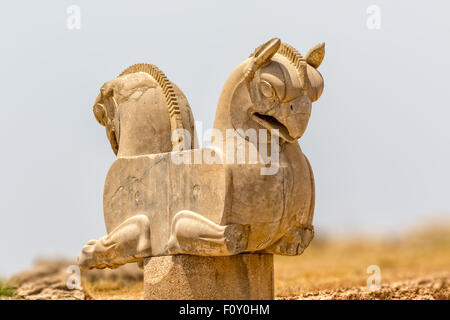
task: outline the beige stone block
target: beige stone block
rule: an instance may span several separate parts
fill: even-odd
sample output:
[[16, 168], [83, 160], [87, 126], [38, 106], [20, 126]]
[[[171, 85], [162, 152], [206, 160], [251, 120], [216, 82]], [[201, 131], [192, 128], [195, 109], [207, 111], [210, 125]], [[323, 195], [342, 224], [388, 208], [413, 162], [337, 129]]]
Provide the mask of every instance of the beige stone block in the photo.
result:
[[243, 300], [274, 299], [273, 264], [273, 254], [239, 254], [239, 255], [220, 257], [181, 255], [154, 257], [146, 259], [144, 263], [144, 299], [155, 300], [166, 300], [170, 299], [179, 300], [185, 299], [198, 300], [210, 300], [232, 299]]

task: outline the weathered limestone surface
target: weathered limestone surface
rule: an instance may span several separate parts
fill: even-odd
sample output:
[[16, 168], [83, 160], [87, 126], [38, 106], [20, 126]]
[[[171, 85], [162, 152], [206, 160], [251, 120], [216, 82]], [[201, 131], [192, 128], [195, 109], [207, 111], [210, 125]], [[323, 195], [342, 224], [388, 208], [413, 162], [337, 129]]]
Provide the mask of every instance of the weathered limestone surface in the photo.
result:
[[319, 99], [324, 87], [323, 77], [317, 69], [324, 59], [325, 47], [323, 43], [311, 48], [304, 57], [293, 47], [275, 38], [256, 48], [252, 54], [232, 71], [223, 88], [216, 111], [211, 147], [197, 149], [193, 116], [185, 95], [156, 66], [148, 64], [139, 64], [129, 67], [116, 78], [103, 84], [93, 107], [95, 118], [105, 129], [112, 148], [117, 157], [110, 169], [106, 179], [103, 198], [105, 223], [108, 234], [98, 239], [87, 242], [79, 256], [78, 263], [82, 269], [113, 268], [132, 262], [142, 263], [146, 258], [146, 298], [271, 298], [273, 294], [268, 288], [273, 285], [271, 254], [300, 255], [314, 237], [313, 221], [315, 197], [314, 175], [310, 164], [297, 142], [304, 134], [309, 122], [313, 103]]
[[203, 300], [209, 299], [214, 300], [228, 299], [251, 300], [273, 299], [274, 295], [273, 278], [273, 254], [240, 254], [226, 257], [209, 257], [186, 255], [177, 255], [147, 258], [144, 263], [144, 299], [161, 300], [169, 299], [182, 300], [186, 299]]

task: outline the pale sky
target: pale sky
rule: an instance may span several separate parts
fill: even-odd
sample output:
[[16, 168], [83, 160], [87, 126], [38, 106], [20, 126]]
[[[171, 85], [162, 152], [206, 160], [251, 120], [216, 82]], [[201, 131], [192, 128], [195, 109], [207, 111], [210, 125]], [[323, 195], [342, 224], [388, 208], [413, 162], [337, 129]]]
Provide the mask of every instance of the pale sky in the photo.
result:
[[[102, 207], [103, 186], [107, 171], [114, 160], [104, 129], [94, 120], [92, 106], [101, 84], [116, 77], [128, 65], [140, 62], [156, 64], [182, 89], [189, 101], [196, 121], [202, 121], [204, 129], [211, 128], [220, 92], [227, 77], [257, 46], [273, 37], [278, 37], [303, 53], [319, 42], [326, 42], [326, 57], [319, 69], [325, 80], [325, 90], [320, 100], [314, 104], [309, 127], [300, 141], [301, 147], [310, 160], [315, 174], [317, 193], [314, 223], [318, 234], [351, 234], [355, 232], [396, 233], [411, 225], [424, 223], [431, 218], [448, 218], [450, 210], [450, 115], [448, 77], [450, 73], [449, 4], [443, 1], [239, 1], [154, 1], [84, 1], [76, 0], [32, 1], [4, 2], [0, 11], [1, 55], [1, 94], [3, 120], [0, 129], [3, 151], [0, 160], [0, 276], [6, 276], [26, 267], [39, 255], [76, 256], [86, 241], [105, 235]], [[78, 5], [81, 10], [81, 30], [69, 30], [66, 25], [69, 5]], [[369, 5], [377, 5], [381, 11], [381, 30], [369, 30], [366, 24]]]

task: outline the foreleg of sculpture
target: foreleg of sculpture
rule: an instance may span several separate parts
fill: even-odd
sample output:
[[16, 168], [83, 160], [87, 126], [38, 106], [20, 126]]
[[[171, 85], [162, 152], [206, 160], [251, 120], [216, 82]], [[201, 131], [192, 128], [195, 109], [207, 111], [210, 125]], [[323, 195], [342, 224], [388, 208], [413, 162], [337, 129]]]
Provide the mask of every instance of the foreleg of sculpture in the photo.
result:
[[314, 235], [314, 230], [312, 226], [295, 226], [288, 231], [285, 235], [272, 245], [264, 250], [264, 252], [269, 253], [283, 255], [298, 255], [302, 253], [306, 248], [308, 246]]
[[246, 249], [248, 240], [249, 226], [239, 224], [219, 225], [199, 214], [188, 210], [184, 210], [177, 213], [172, 220], [171, 229], [171, 234], [168, 246], [168, 253], [173, 254], [212, 255], [216, 256], [220, 255], [224, 256], [237, 254], [242, 252]]
[[81, 269], [88, 269], [97, 268], [102, 269], [107, 267], [112, 268], [116, 268], [121, 265], [132, 262], [139, 262], [151, 255], [150, 222], [147, 216], [142, 214], [131, 217], [126, 220], [118, 226], [111, 232], [107, 235], [97, 240], [90, 240], [83, 248], [81, 253], [78, 257], [78, 264]]

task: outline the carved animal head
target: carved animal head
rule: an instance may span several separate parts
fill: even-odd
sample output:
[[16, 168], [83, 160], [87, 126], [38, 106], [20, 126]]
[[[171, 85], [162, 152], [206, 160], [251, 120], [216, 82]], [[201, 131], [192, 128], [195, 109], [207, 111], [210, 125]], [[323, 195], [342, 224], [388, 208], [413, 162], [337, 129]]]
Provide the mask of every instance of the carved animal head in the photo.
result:
[[[192, 113], [186, 98], [179, 88], [167, 78], [163, 72], [155, 66], [150, 64], [136, 64], [129, 67], [116, 78], [107, 82], [102, 86], [94, 104], [93, 110], [96, 120], [106, 128], [107, 136], [115, 155], [134, 155], [169, 152], [176, 146], [181, 150], [195, 145], [195, 131]], [[178, 129], [184, 129], [190, 134], [186, 137], [178, 132]]]
[[119, 147], [119, 130], [118, 132], [119, 124], [119, 120], [116, 114], [118, 107], [117, 103], [113, 95], [112, 87], [108, 81], [101, 87], [100, 92], [95, 101], [93, 108], [94, 115], [97, 121], [103, 126], [105, 126], [108, 139], [115, 154], [117, 154]]
[[251, 106], [247, 110], [249, 121], [253, 121], [270, 131], [274, 133], [273, 129], [278, 129], [279, 136], [284, 142], [292, 143], [301, 137], [305, 131], [310, 117], [312, 102], [318, 100], [322, 93], [324, 85], [323, 78], [317, 69], [323, 60], [325, 53], [325, 47], [324, 43], [315, 46], [303, 57], [297, 50], [275, 38], [265, 43], [256, 49], [247, 61], [244, 67], [244, 76], [251, 102]]

